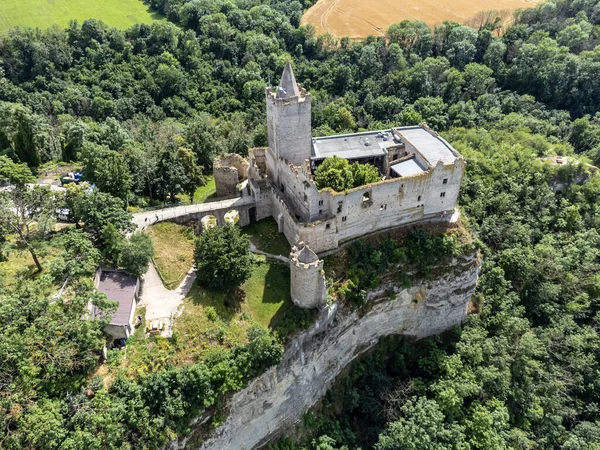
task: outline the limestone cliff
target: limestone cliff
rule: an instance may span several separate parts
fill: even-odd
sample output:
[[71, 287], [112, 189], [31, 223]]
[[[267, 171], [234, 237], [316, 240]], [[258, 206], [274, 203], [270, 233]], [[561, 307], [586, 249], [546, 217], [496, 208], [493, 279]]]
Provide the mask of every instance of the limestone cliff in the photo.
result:
[[246, 388], [233, 395], [228, 405], [229, 411], [226, 421], [202, 445], [195, 445], [201, 439], [193, 434], [171, 444], [171, 449], [196, 448], [207, 450], [235, 449], [247, 450], [259, 447], [275, 439], [284, 431], [299, 421], [307, 410], [323, 397], [339, 373], [358, 356], [375, 345], [381, 337], [392, 334], [402, 334], [417, 339], [440, 333], [464, 321], [471, 296], [475, 290], [480, 264], [478, 254], [454, 259], [444, 267], [443, 275], [432, 281], [415, 281], [412, 287], [406, 289], [391, 281], [386, 281], [376, 290], [369, 292], [367, 306], [360, 310], [353, 310], [349, 307], [332, 307], [323, 311], [313, 328], [302, 333], [287, 346], [282, 362], [251, 382]]

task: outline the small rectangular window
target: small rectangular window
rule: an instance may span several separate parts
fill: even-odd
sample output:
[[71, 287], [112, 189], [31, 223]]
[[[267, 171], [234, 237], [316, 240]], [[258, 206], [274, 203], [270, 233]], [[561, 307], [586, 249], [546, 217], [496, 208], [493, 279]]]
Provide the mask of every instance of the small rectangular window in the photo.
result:
[[323, 205], [323, 200], [319, 200], [318, 205], [321, 206]]
[[440, 197], [443, 198], [445, 197], [446, 193], [445, 192], [441, 192]]
[[448, 179], [446, 177], [444, 180], [443, 178], [443, 183], [444, 185], [448, 183]]
[[341, 213], [343, 208], [343, 202], [338, 202], [338, 206], [337, 211], [339, 213]]
[[322, 215], [323, 211], [324, 210], [319, 210], [319, 215]]
[[418, 201], [421, 201], [421, 196], [418, 196]]
[[382, 204], [380, 208], [380, 210], [386, 210], [387, 208], [387, 204]]
[[343, 216], [342, 218], [342, 222], [346, 222], [347, 218], [347, 216]]
[[331, 228], [331, 224], [329, 222], [328, 224], [327, 222], [326, 227], [327, 230]]

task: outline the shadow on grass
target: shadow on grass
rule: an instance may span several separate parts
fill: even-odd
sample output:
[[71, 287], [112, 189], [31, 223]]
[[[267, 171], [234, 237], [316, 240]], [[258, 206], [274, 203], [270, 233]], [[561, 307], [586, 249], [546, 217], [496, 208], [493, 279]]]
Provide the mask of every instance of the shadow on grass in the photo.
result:
[[215, 192], [205, 197], [203, 201], [198, 203], [209, 203], [214, 201], [218, 201], [219, 199], [217, 196], [216, 192]]
[[265, 287], [262, 300], [263, 303], [279, 303], [283, 302], [283, 306], [291, 306], [290, 289], [290, 271], [288, 267], [282, 264], [274, 263], [269, 263], [268, 266], [269, 266], [265, 276]]
[[167, 19], [167, 17], [161, 14], [161, 13], [149, 6], [147, 7], [147, 11], [150, 16], [152, 20], [157, 21], [161, 21]]
[[201, 306], [204, 308], [210, 307], [214, 308], [217, 314], [222, 321], [229, 323], [240, 310], [240, 301], [241, 289], [237, 288], [230, 292], [213, 291], [200, 286], [198, 282], [195, 282], [188, 295], [188, 297], [195, 306]]
[[267, 218], [242, 228], [242, 233], [248, 236], [254, 245], [260, 250], [264, 252], [276, 255], [288, 256], [291, 248], [284, 235], [278, 232], [277, 224], [273, 218]]

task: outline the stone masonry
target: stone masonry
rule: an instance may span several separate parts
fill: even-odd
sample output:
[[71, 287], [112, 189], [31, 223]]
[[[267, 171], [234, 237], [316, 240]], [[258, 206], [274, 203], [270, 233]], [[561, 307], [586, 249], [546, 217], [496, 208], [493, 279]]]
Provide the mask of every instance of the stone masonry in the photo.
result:
[[324, 261], [319, 259], [318, 257], [308, 246], [301, 242], [298, 246], [293, 247], [290, 258], [291, 296], [293, 303], [302, 308], [321, 308], [325, 306], [327, 298], [327, 291], [323, 269]]
[[[254, 197], [255, 202], [248, 216], [249, 223], [271, 216], [277, 221], [278, 228], [292, 246], [301, 243], [317, 254], [337, 249], [339, 245], [365, 235], [422, 221], [447, 221], [454, 215], [465, 166], [464, 158], [446, 141], [426, 126], [397, 127], [392, 129], [325, 137], [311, 137], [311, 95], [297, 85], [291, 65], [287, 62], [279, 86], [266, 88], [268, 148], [250, 149], [249, 161], [236, 154], [229, 154], [215, 160], [214, 171], [218, 196]], [[340, 192], [329, 189], [318, 189], [314, 182], [313, 174], [324, 160], [335, 155], [352, 163], [371, 164], [378, 168], [381, 179], [375, 183]], [[319, 266], [307, 265], [291, 256], [292, 296], [296, 304], [311, 307], [324, 304], [321, 282], [318, 276]]]

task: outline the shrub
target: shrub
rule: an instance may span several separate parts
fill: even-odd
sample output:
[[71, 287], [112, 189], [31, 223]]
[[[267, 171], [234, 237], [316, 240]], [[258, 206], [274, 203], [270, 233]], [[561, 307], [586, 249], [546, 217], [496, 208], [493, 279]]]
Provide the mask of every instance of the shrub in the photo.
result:
[[218, 316], [216, 311], [214, 307], [210, 306], [206, 308], [205, 312], [207, 317], [211, 322], [215, 322], [217, 320]]
[[361, 164], [357, 162], [351, 164], [346, 160], [336, 156], [324, 160], [318, 168], [315, 175], [315, 183], [318, 189], [330, 188], [335, 191], [340, 192], [353, 188], [380, 181], [379, 170], [371, 164]]

